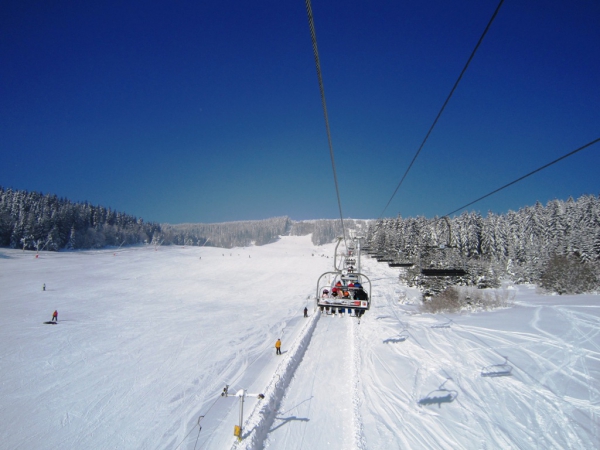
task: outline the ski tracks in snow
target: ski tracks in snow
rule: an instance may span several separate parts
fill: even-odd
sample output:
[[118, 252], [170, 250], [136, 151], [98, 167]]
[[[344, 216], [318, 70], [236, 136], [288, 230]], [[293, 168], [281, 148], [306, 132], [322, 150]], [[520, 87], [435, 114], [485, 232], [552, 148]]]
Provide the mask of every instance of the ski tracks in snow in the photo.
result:
[[365, 449], [362, 424], [359, 412], [360, 402], [358, 395], [362, 387], [358, 373], [360, 365], [360, 356], [356, 349], [359, 339], [357, 319], [349, 316], [323, 315], [319, 312], [314, 312], [310, 319], [311, 323], [289, 350], [289, 356], [281, 362], [265, 392], [265, 399], [257, 405], [243, 427], [248, 430], [243, 441], [235, 445], [234, 449], [284, 448], [289, 449], [323, 448], [340, 449]]
[[[370, 448], [591, 448], [598, 438], [600, 356], [599, 352], [600, 318], [589, 310], [581, 310], [576, 304], [564, 306], [517, 305], [524, 311], [509, 311], [505, 320], [502, 311], [454, 316], [404, 315], [404, 308], [397, 303], [396, 285], [387, 281], [392, 274], [391, 270], [371, 260], [367, 260], [368, 274], [375, 279], [372, 308], [360, 326], [361, 373], [367, 378], [362, 383], [360, 412], [366, 432], [364, 439]], [[505, 355], [509, 357], [508, 363], [514, 366], [513, 376], [481, 378], [482, 367], [502, 363]]]
[[[294, 342], [290, 345], [289, 350], [282, 355], [283, 357], [264, 392], [265, 398], [257, 403], [243, 426], [243, 440], [234, 444], [232, 449], [258, 449], [263, 447], [265, 440], [274, 429], [271, 428], [276, 420], [282, 404], [282, 400], [309, 345], [315, 328], [320, 318], [319, 314], [313, 313], [308, 322]], [[301, 422], [305, 419], [290, 417], [285, 420], [286, 422], [294, 420]]]

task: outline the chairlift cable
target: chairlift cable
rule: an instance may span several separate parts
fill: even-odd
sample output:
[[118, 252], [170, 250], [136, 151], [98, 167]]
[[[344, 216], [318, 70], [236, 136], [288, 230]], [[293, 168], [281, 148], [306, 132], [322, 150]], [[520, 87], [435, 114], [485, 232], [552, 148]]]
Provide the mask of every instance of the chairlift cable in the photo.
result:
[[540, 167], [519, 178], [496, 189], [491, 192], [472, 201], [442, 216], [431, 219], [431, 221], [424, 224], [422, 228], [426, 226], [431, 226], [441, 220], [448, 220], [451, 215], [468, 207], [520, 181], [544, 169], [593, 145], [600, 142], [600, 137], [594, 140]]
[[344, 242], [346, 243], [346, 235], [343, 217], [339, 187], [336, 170], [333, 147], [327, 110], [325, 96], [324, 87], [320, 65], [320, 61], [318, 53], [317, 40], [311, 4], [310, 0], [305, 0], [307, 13], [311, 36], [316, 69], [317, 73], [324, 116], [328, 142], [333, 174], [341, 223], [342, 230], [344, 238]]
[[600, 138], [598, 138], [570, 152], [551, 162], [546, 164], [511, 182], [506, 184], [502, 187], [498, 188], [491, 192], [463, 206], [454, 210], [442, 217], [447, 217], [480, 201], [530, 176], [568, 157], [573, 155], [578, 152], [599, 142], [600, 142]]
[[472, 52], [450, 92], [432, 124], [404, 174], [392, 195], [378, 218], [382, 218], [385, 212], [395, 196], [425, 144], [442, 114], [444, 110], [462, 78], [475, 55], [485, 36], [490, 28], [492, 23], [496, 17], [502, 5], [504, 0], [500, 0], [498, 5], [486, 27], [479, 40]]

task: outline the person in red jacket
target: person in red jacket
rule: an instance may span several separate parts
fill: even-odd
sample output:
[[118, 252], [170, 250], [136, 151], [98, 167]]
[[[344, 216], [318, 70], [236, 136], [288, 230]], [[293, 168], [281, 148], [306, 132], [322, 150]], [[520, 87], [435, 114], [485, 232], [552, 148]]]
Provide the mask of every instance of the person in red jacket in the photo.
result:
[[57, 318], [58, 314], [57, 310], [55, 310], [52, 316], [52, 322], [57, 322]]

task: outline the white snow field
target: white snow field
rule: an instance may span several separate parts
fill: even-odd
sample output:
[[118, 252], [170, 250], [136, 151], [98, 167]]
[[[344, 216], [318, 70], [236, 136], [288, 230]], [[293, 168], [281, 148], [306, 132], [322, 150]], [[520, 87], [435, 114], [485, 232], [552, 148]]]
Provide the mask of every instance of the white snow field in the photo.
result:
[[[399, 302], [403, 290], [415, 295], [397, 282], [398, 270], [364, 257], [363, 270], [373, 281], [373, 307], [362, 317], [322, 315], [313, 311], [313, 298], [319, 274], [332, 269], [333, 244], [315, 248], [307, 237], [283, 237], [272, 245], [227, 250], [207, 247], [139, 247], [116, 250], [39, 253], [0, 249], [0, 303], [4, 325], [0, 329], [0, 448], [5, 449], [397, 449], [596, 449], [600, 440], [600, 297], [595, 295], [567, 296], [540, 295], [533, 286], [514, 287], [515, 306], [497, 311], [448, 315], [419, 314], [415, 306]], [[245, 398], [242, 441], [232, 435], [239, 418], [239, 398], [219, 396], [226, 384], [231, 395], [241, 389], [266, 395], [264, 399]], [[275, 356], [274, 342], [281, 337], [283, 355]], [[58, 325], [45, 324], [58, 309]], [[302, 318], [303, 307], [309, 307], [309, 318]]]

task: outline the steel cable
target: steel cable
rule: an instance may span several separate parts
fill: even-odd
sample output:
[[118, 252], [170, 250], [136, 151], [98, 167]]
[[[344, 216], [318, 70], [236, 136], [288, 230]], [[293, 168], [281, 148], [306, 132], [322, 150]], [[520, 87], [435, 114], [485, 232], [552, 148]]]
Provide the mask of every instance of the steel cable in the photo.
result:
[[490, 28], [502, 5], [504, 0], [500, 0], [500, 1], [489, 22], [464, 67], [441, 108], [418, 149], [398, 185], [378, 218], [382, 218], [385, 212], [408, 174], [434, 128], [453, 94], [476, 53], [484, 38]]
[[326, 129], [333, 174], [339, 210], [341, 225], [345, 244], [346, 242], [346, 235], [343, 217], [340, 193], [335, 163], [334, 154], [326, 104], [324, 88], [319, 58], [316, 34], [311, 4], [310, 0], [305, 0], [311, 37], [316, 69], [318, 78], [320, 93], [324, 115]]
[[544, 165], [513, 181], [504, 185], [485, 195], [480, 197], [477, 199], [452, 211], [444, 216], [443, 217], [449, 216], [490, 196], [540, 171], [568, 157], [573, 155], [578, 152], [599, 142], [600, 138], [594, 140], [556, 159], [553, 161]]

